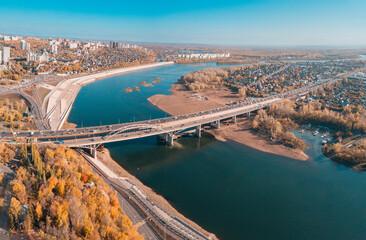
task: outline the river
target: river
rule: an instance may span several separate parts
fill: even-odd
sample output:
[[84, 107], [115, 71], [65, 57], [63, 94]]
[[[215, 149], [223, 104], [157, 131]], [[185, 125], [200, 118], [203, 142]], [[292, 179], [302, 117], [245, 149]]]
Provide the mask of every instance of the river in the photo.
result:
[[[173, 148], [157, 144], [156, 137], [106, 145], [115, 160], [144, 183], [163, 196], [180, 212], [220, 238], [226, 240], [256, 239], [260, 240], [285, 239], [312, 239], [333, 240], [338, 239], [347, 240], [366, 239], [366, 175], [333, 162], [322, 155], [319, 137], [305, 133], [300, 135], [310, 147], [306, 152], [312, 159], [306, 162], [299, 161], [258, 151], [232, 141], [220, 142], [205, 134], [202, 138], [181, 138]], [[205, 63], [202, 67], [194, 64], [166, 66], [112, 77], [97, 81], [82, 88], [73, 106], [68, 121], [85, 126], [135, 121], [151, 118], [162, 117], [166, 114], [145, 100], [154, 94], [169, 94], [170, 86], [181, 76], [189, 72], [208, 67], [216, 67], [215, 63]], [[156, 78], [164, 78], [153, 87], [140, 87], [141, 92], [126, 93], [123, 89], [136, 86], [140, 81], [152, 80]]]

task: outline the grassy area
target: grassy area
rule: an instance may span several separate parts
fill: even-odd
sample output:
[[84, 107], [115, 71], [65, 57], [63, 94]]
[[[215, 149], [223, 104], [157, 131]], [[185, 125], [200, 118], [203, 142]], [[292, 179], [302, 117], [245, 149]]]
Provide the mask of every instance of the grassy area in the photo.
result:
[[59, 80], [57, 81], [47, 82], [47, 84], [53, 86], [57, 86], [57, 85], [60, 81]]
[[[21, 99], [26, 100], [20, 95], [15, 93], [11, 93], [11, 94], [0, 95], [0, 102], [5, 103], [3, 102], [8, 101], [5, 99], [7, 99], [11, 102], [18, 101], [23, 100]], [[25, 102], [28, 104], [30, 104], [27, 101]]]
[[42, 104], [45, 98], [51, 90], [41, 87], [37, 89], [37, 93], [39, 98], [41, 102]]
[[31, 86], [31, 87], [23, 89], [23, 92], [28, 95], [34, 100], [35, 100], [35, 97], [34, 93], [35, 87]]
[[68, 121], [65, 121], [61, 128], [62, 129], [73, 129], [77, 127], [77, 124], [66, 122]]
[[30, 103], [20, 95], [13, 93], [15, 94], [11, 94], [1, 95], [0, 98], [0, 106], [9, 105], [9, 103], [12, 103], [24, 101], [25, 104], [21, 106], [21, 108], [19, 110], [20, 113], [22, 113], [26, 112], [26, 108], [30, 106]]
[[34, 129], [34, 125], [32, 120], [29, 118], [22, 115], [27, 111], [27, 108], [31, 105], [23, 97], [18, 94], [12, 94], [0, 95], [0, 121], [2, 125], [3, 129], [9, 128], [18, 129], [23, 129], [25, 130], [30, 129]]

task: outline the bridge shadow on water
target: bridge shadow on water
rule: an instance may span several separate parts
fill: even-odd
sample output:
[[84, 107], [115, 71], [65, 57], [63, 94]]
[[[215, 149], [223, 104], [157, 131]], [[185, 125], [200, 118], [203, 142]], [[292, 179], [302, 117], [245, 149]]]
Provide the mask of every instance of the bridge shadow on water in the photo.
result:
[[188, 153], [198, 151], [213, 145], [217, 142], [212, 135], [203, 133], [201, 139], [193, 136], [185, 136], [175, 140], [174, 142], [174, 146], [169, 146], [162, 140], [155, 136], [127, 141], [111, 143], [105, 144], [105, 147], [110, 150], [113, 159], [122, 166], [128, 165], [127, 169], [146, 169], [160, 166], [175, 161], [176, 156], [181, 156]]

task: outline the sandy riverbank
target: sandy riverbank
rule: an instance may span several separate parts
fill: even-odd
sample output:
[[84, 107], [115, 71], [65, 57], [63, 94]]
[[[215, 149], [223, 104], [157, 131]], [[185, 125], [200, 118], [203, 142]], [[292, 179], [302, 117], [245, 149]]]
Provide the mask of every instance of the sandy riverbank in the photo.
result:
[[225, 104], [229, 102], [238, 100], [237, 94], [232, 94], [230, 91], [226, 90], [215, 91], [211, 90], [206, 91], [202, 94], [206, 100], [200, 100], [196, 97], [194, 97], [194, 92], [187, 90], [183, 85], [179, 84], [173, 84], [170, 90], [173, 93], [170, 95], [165, 95], [159, 94], [152, 96], [148, 99], [150, 102], [164, 111], [172, 115], [182, 115], [186, 114], [225, 106]]
[[[171, 89], [172, 95], [162, 95], [160, 94], [152, 96], [148, 100], [153, 104], [164, 111], [172, 115], [181, 115], [215, 108], [225, 106], [225, 104], [234, 101], [238, 100], [237, 94], [233, 94], [229, 91], [219, 91], [211, 90], [200, 93], [201, 97], [200, 98], [194, 97], [194, 93], [192, 91], [188, 91], [182, 84], [173, 84]], [[209, 130], [208, 132], [215, 136], [216, 139], [223, 141], [230, 139], [258, 150], [291, 158], [303, 161], [310, 158], [302, 151], [289, 148], [280, 144], [266, 141], [264, 136], [251, 130], [251, 121], [247, 119], [239, 120], [237, 124], [232, 124], [228, 126], [223, 126], [217, 130]]]
[[98, 153], [98, 160], [101, 162], [117, 175], [120, 177], [124, 177], [130, 179], [130, 181], [136, 185], [153, 201], [166, 210], [172, 214], [176, 216], [194, 228], [207, 236], [211, 236], [211, 239], [213, 240], [217, 239], [215, 235], [206, 231], [201, 227], [197, 224], [178, 212], [174, 207], [172, 207], [170, 203], [160, 195], [156, 193], [150, 188], [145, 185], [138, 179], [127, 171], [122, 167], [114, 160], [112, 158], [108, 149], [104, 149]]
[[65, 121], [62, 126], [61, 129], [73, 129], [77, 127], [77, 124], [73, 123], [69, 123], [68, 121]]
[[309, 156], [304, 153], [303, 151], [296, 149], [289, 148], [279, 143], [274, 142], [270, 142], [265, 140], [265, 136], [252, 130], [251, 127], [251, 119], [243, 119], [239, 120], [237, 124], [228, 126], [224, 126], [219, 129], [211, 130], [206, 131], [213, 135], [217, 140], [222, 141], [226, 141], [226, 139], [230, 139], [243, 144], [250, 147], [261, 151], [283, 156], [302, 161], [308, 160]]

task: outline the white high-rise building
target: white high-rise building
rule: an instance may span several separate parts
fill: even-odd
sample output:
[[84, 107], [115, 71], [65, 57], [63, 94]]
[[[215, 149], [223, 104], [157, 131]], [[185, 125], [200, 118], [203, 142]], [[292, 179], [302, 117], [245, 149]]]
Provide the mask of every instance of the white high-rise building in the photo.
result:
[[22, 50], [26, 50], [29, 51], [30, 49], [30, 43], [28, 43], [23, 40], [22, 39], [20, 43], [20, 47]]
[[20, 46], [21, 50], [25, 50], [26, 44], [27, 43], [23, 40], [20, 41]]
[[51, 52], [53, 55], [57, 55], [58, 49], [57, 45], [55, 44], [53, 45], [51, 45]]
[[0, 50], [0, 64], [2, 64], [2, 50]]
[[36, 61], [40, 63], [47, 62], [49, 61], [49, 55], [47, 51], [45, 50], [44, 49], [41, 55], [35, 54], [37, 53], [28, 52], [27, 55], [27, 62], [31, 62]]
[[38, 57], [40, 58], [36, 59], [41, 63], [44, 62], [48, 62], [49, 60], [49, 55], [47, 51], [45, 50], [43, 50], [42, 55]]
[[70, 49], [74, 49], [78, 47], [78, 44], [76, 43], [70, 43], [69, 46]]
[[10, 58], [10, 47], [3, 47], [3, 60], [4, 64], [7, 64], [9, 62]]
[[27, 62], [31, 62], [36, 61], [36, 59], [37, 55], [31, 52], [28, 52], [27, 55]]

